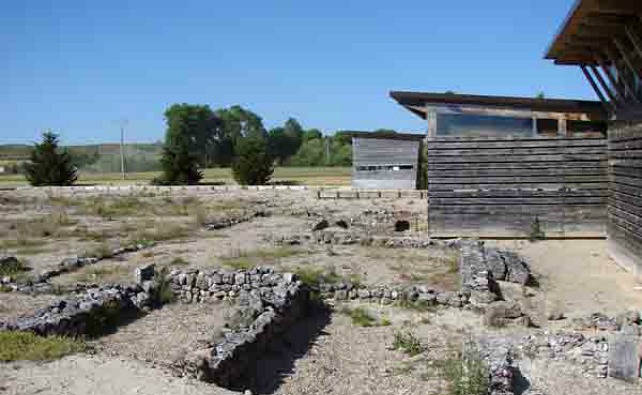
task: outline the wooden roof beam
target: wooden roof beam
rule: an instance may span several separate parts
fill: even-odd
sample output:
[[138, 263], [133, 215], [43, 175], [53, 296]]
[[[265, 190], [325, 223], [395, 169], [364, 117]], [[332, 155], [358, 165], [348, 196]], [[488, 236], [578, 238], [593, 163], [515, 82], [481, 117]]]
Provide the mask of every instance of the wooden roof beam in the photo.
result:
[[600, 101], [601, 101], [605, 108], [610, 109], [615, 109], [611, 103], [607, 101], [604, 95], [597, 85], [592, 75], [590, 74], [585, 65], [580, 65], [580, 68], [584, 75], [587, 80], [598, 97]]
[[618, 100], [624, 103], [626, 102], [625, 95], [625, 91], [617, 80], [617, 79], [610, 70], [605, 57], [601, 57], [598, 62], [603, 72], [606, 76], [610, 83], [613, 88]]
[[639, 57], [642, 58], [642, 40], [636, 30], [635, 31], [631, 25], [625, 25], [625, 29], [627, 36], [632, 43]]
[[595, 77], [602, 88], [606, 93], [614, 106], [617, 106], [618, 101], [616, 97], [604, 80], [604, 79], [596, 66], [592, 65], [589, 66], [589, 67]]

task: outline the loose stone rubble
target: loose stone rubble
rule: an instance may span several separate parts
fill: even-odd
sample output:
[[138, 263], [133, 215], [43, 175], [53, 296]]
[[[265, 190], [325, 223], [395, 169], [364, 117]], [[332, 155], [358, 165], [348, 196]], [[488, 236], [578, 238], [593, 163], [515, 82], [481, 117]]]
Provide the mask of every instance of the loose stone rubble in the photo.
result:
[[269, 216], [271, 213], [264, 211], [254, 211], [252, 212], [244, 212], [240, 214], [227, 214], [224, 216], [216, 219], [204, 225], [205, 229], [210, 230], [216, 230], [221, 229], [228, 228], [241, 223], [248, 222], [256, 218], [265, 217]]
[[[144, 241], [132, 245], [117, 247], [113, 249], [107, 254], [96, 257], [84, 257], [76, 256], [65, 258], [58, 264], [56, 268], [43, 271], [32, 278], [22, 280], [14, 276], [5, 276], [0, 279], [0, 283], [5, 291], [12, 291], [31, 294], [51, 293], [59, 291], [48, 281], [52, 278], [63, 274], [72, 272], [86, 266], [95, 264], [105, 259], [113, 258], [125, 254], [138, 251], [152, 247], [156, 244], [152, 241]], [[3, 259], [11, 259], [16, 257], [8, 257]]]

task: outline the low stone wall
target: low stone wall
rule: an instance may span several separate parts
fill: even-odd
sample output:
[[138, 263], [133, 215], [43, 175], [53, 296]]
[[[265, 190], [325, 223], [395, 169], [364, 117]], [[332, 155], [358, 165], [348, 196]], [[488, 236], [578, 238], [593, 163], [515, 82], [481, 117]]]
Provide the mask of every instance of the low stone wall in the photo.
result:
[[150, 281], [146, 281], [139, 285], [124, 286], [118, 285], [108, 285], [89, 289], [79, 295], [62, 299], [46, 307], [39, 310], [32, 316], [0, 321], [0, 330], [23, 331], [31, 331], [39, 335], [66, 335], [70, 336], [87, 335], [95, 335], [105, 330], [106, 325], [116, 324], [120, 321], [129, 317], [134, 317], [157, 305], [154, 284]]
[[[272, 287], [278, 286], [282, 281], [291, 282], [296, 276], [290, 273], [280, 274], [269, 268], [258, 267], [247, 271], [214, 270], [208, 271], [191, 270], [185, 271], [175, 270], [169, 273], [169, 280], [171, 289], [183, 303], [217, 301], [235, 298], [244, 292], [257, 289], [268, 291]], [[387, 304], [402, 300], [430, 305], [441, 305], [455, 307], [463, 307], [469, 303], [470, 293], [466, 291], [445, 291], [425, 285], [392, 287], [386, 286], [368, 286], [347, 281], [335, 283], [323, 283], [312, 285], [312, 290], [317, 291], [322, 299], [347, 300], [361, 299]]]
[[[237, 319], [227, 325], [231, 327], [222, 341], [206, 348], [189, 353], [176, 367], [180, 374], [190, 376], [228, 388], [248, 388], [251, 378], [251, 366], [291, 325], [303, 316], [308, 308], [309, 296], [309, 288], [296, 280], [296, 276], [290, 273], [280, 274], [268, 269], [254, 269], [247, 272], [228, 272], [190, 273], [176, 272], [170, 273], [170, 282], [183, 301], [205, 301], [208, 297], [216, 299], [238, 298]], [[210, 284], [208, 291], [204, 290], [205, 284]]]

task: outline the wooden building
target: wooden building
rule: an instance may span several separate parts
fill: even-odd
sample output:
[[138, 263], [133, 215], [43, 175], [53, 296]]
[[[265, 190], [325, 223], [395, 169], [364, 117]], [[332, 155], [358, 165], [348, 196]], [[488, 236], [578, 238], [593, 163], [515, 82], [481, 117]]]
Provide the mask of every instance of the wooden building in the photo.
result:
[[531, 237], [537, 229], [548, 237], [605, 237], [606, 209], [608, 194], [605, 130], [607, 115], [599, 101], [588, 101], [411, 92], [391, 92], [391, 97], [406, 108], [427, 121], [428, 135], [426, 140], [429, 232], [432, 237]]
[[425, 136], [416, 134], [352, 132], [353, 167], [352, 174], [352, 187], [362, 189], [416, 189], [417, 179], [421, 142]]
[[579, 67], [611, 118], [608, 129], [610, 197], [608, 203], [608, 233], [610, 253], [618, 263], [637, 274], [642, 276], [642, 0], [582, 0], [576, 2], [546, 53], [546, 58], [554, 60], [556, 64]]

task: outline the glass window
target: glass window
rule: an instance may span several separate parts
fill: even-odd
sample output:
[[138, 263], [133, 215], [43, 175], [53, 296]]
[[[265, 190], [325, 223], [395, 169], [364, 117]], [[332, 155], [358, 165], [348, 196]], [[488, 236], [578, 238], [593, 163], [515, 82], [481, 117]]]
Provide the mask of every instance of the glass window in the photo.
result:
[[481, 137], [505, 137], [510, 136], [527, 137], [532, 135], [532, 119], [528, 118], [521, 118], [494, 116], [464, 114], [437, 114], [437, 136], [458, 136]]

